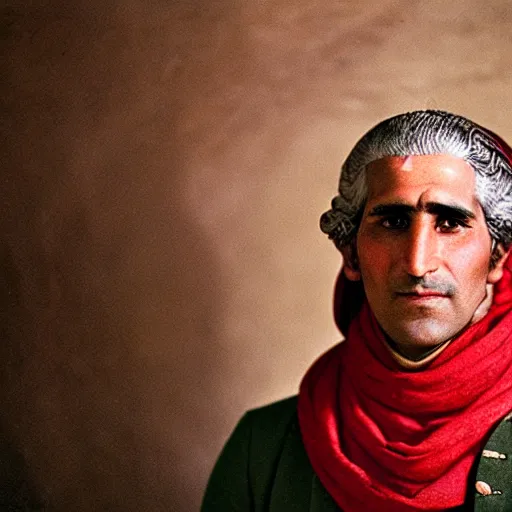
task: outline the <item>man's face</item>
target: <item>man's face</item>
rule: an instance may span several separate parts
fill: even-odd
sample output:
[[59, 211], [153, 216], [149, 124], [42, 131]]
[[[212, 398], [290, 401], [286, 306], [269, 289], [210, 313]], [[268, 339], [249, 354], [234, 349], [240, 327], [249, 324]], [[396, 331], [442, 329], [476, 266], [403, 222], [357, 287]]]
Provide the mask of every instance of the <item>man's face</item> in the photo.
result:
[[472, 168], [462, 159], [443, 154], [422, 156], [388, 157], [373, 162], [367, 167], [368, 197], [357, 236], [357, 250], [360, 272], [369, 304], [382, 328], [402, 350], [404, 354], [414, 357], [453, 337], [471, 322], [477, 309], [486, 297], [487, 284], [496, 282], [501, 276], [501, 269], [490, 270], [491, 240], [482, 210], [475, 196], [475, 177]]

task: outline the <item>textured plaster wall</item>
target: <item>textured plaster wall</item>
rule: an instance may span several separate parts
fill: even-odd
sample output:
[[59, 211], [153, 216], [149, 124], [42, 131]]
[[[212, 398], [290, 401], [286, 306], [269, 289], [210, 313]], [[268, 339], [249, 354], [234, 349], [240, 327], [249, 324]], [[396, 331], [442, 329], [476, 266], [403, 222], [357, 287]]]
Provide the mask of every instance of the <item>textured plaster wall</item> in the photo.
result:
[[463, 113], [512, 140], [511, 8], [509, 2], [469, 0], [439, 1], [400, 0], [323, 2], [307, 0], [267, 1], [19, 1], [5, 0], [0, 9], [1, 74], [0, 315], [0, 503], [57, 511], [197, 511], [209, 471], [226, 437], [244, 410], [296, 392], [302, 374], [317, 355], [340, 339], [331, 318], [331, 291], [341, 259], [318, 229], [318, 219], [335, 193], [339, 165], [361, 133], [383, 118], [408, 109], [436, 107]]

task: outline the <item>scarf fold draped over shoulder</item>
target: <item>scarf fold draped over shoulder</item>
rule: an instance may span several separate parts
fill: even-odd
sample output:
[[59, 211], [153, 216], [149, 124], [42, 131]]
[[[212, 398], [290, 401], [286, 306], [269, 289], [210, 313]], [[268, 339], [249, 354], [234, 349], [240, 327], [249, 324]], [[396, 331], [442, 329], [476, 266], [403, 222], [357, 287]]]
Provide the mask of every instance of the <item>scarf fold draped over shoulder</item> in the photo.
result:
[[385, 344], [384, 335], [364, 298], [360, 308], [347, 307], [354, 295], [348, 296], [346, 287], [352, 285], [340, 274], [335, 295], [335, 314], [338, 325], [347, 335], [345, 340], [322, 355], [307, 372], [300, 386], [298, 409], [300, 426], [304, 444], [313, 469], [326, 489], [344, 512], [358, 512], [365, 510], [404, 512], [444, 510], [464, 504], [468, 492], [469, 474], [492, 429], [512, 408], [512, 258], [508, 258], [503, 277], [495, 286], [493, 303], [488, 314], [457, 337], [438, 356], [419, 371], [406, 371], [394, 360]]

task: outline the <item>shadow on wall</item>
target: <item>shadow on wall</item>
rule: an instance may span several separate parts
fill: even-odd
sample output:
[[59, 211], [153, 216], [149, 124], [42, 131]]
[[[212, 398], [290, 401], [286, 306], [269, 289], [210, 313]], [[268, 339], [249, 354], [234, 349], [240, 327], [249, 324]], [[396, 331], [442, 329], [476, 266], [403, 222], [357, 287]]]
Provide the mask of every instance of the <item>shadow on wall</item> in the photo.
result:
[[[70, 196], [55, 184], [41, 190], [34, 178], [26, 175], [16, 181], [26, 201], [10, 202], [20, 223], [8, 226], [2, 272], [4, 283], [1, 359], [2, 419], [8, 432], [9, 450], [2, 452], [7, 464], [21, 467], [14, 454], [23, 453], [29, 469], [25, 482], [31, 488], [33, 477], [50, 510], [169, 510], [169, 503], [176, 503], [174, 510], [187, 510], [201, 492], [189, 484], [196, 480], [189, 458], [193, 457], [201, 417], [211, 416], [208, 405], [202, 401], [202, 391], [219, 385], [217, 369], [216, 324], [219, 317], [215, 261], [204, 237], [178, 208], [180, 187], [168, 187], [175, 191], [164, 199], [172, 206], [160, 209], [148, 206], [143, 221], [102, 212], [116, 185], [111, 176], [98, 188], [103, 191], [94, 197], [81, 187], [84, 198]], [[47, 197], [54, 197], [58, 210], [44, 228], [40, 223], [40, 215], [48, 210]], [[133, 209], [133, 201], [126, 201], [122, 209]], [[10, 497], [17, 489], [4, 489]], [[127, 172], [137, 172], [137, 165]]]
[[17, 511], [42, 511], [45, 507], [44, 501], [41, 497], [41, 493], [34, 488], [33, 479], [27, 466], [23, 456], [15, 447], [18, 443], [11, 441], [2, 428], [0, 431], [0, 482], [2, 482], [0, 489], [0, 510]]
[[[212, 411], [205, 391], [212, 388], [222, 391], [222, 351], [218, 336], [223, 303], [217, 261], [206, 234], [189, 215], [190, 206], [184, 203], [187, 167], [183, 151], [172, 138], [173, 112], [168, 90], [147, 71], [148, 54], [157, 60], [162, 49], [160, 39], [132, 33], [112, 13], [75, 4], [73, 8], [60, 6], [61, 17], [50, 9], [4, 10], [11, 31], [4, 41], [9, 64], [3, 100], [7, 117], [2, 148], [5, 170], [0, 196], [1, 211], [1, 285], [0, 403], [2, 434], [0, 441], [0, 477], [4, 474], [0, 496], [16, 511], [22, 503], [52, 511], [139, 510], [188, 511], [198, 508], [206, 475], [204, 451], [209, 446], [209, 425], [221, 421], [222, 411]], [[144, 52], [138, 52], [141, 39], [146, 41]]]
[[[44, 233], [29, 236], [34, 219], [24, 218], [27, 229], [13, 233], [3, 265], [4, 285], [1, 360], [2, 418], [7, 435], [2, 436], [0, 470], [10, 473], [0, 493], [15, 511], [19, 503], [45, 504], [44, 510], [188, 510], [201, 494], [195, 483], [203, 461], [197, 455], [200, 425], [215, 417], [201, 398], [205, 390], [219, 385], [215, 333], [218, 314], [214, 263], [202, 236], [176, 214], [173, 222], [175, 239], [164, 241], [160, 236], [153, 249], [147, 249], [147, 240], [131, 236], [124, 247], [115, 244], [105, 256], [95, 235], [98, 227], [83, 221], [64, 230], [50, 255], [39, 244]], [[139, 251], [169, 262], [139, 261], [124, 266], [120, 260]], [[177, 378], [189, 374], [187, 380]]]

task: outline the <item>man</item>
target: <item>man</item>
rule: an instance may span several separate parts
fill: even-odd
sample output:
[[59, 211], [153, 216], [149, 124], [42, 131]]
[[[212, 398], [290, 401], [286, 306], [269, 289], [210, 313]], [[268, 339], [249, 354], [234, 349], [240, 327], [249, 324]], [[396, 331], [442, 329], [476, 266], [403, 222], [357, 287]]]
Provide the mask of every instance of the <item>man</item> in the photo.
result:
[[462, 117], [439, 111], [416, 111], [385, 120], [361, 138], [343, 165], [338, 194], [332, 201], [332, 208], [321, 217], [321, 226], [344, 256], [344, 265], [335, 290], [335, 318], [346, 339], [316, 360], [302, 381], [299, 396], [245, 414], [226, 445], [211, 476], [203, 504], [203, 511], [369, 511], [512, 510], [512, 423], [506, 419], [512, 408], [512, 267], [507, 260], [512, 239], [512, 150], [495, 134]]

